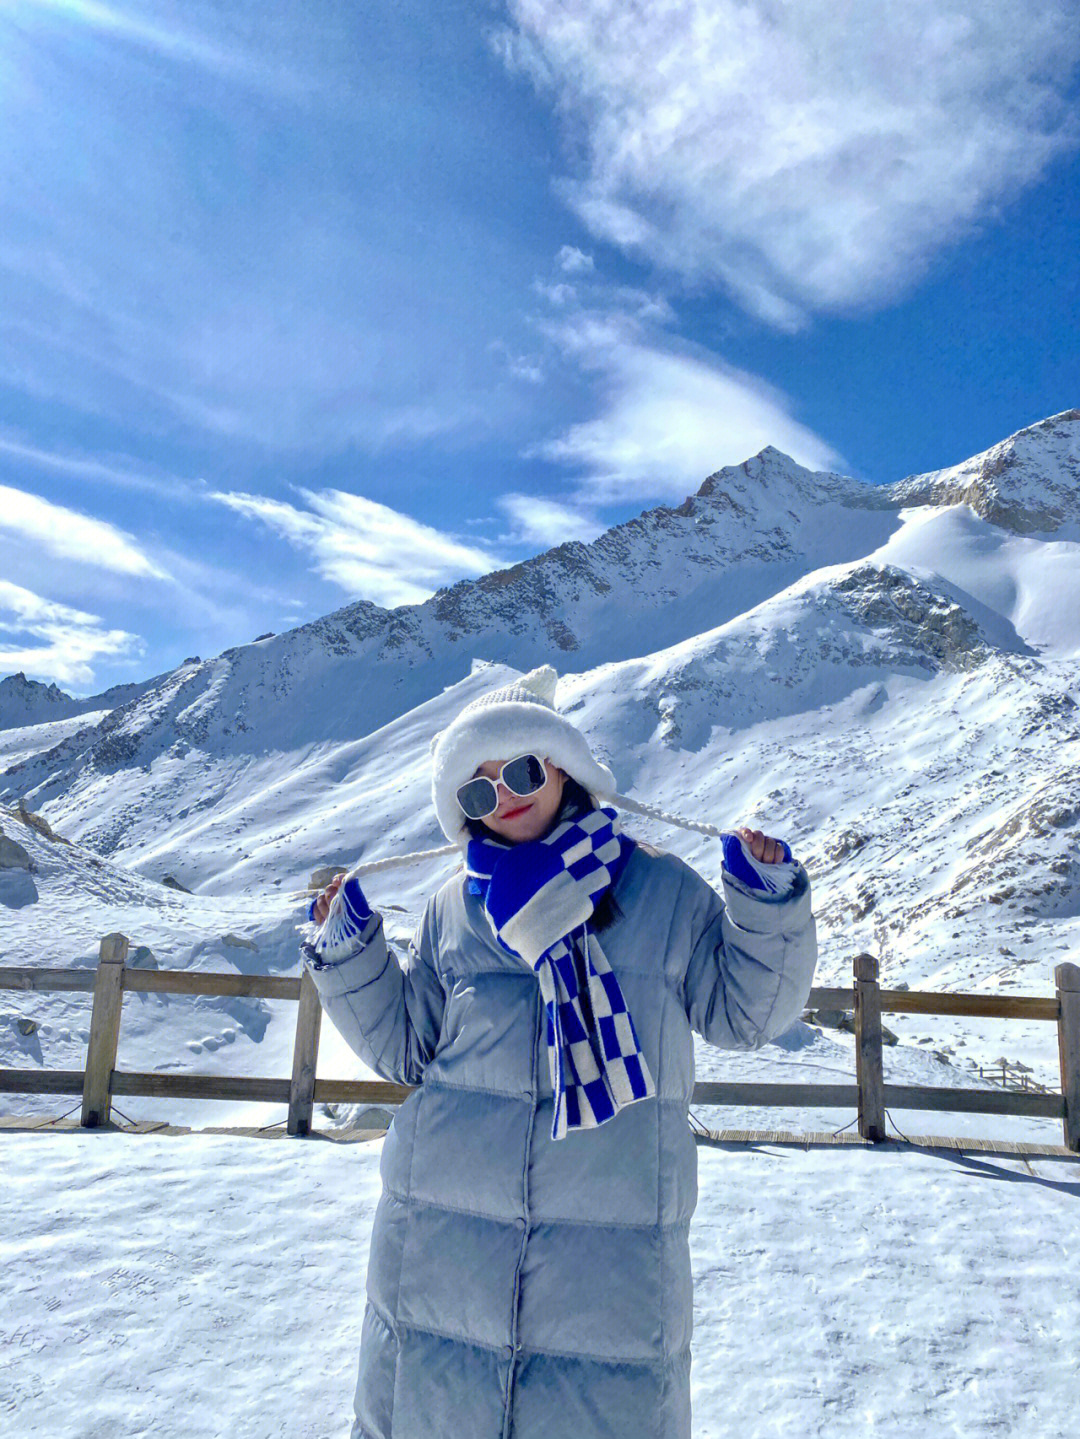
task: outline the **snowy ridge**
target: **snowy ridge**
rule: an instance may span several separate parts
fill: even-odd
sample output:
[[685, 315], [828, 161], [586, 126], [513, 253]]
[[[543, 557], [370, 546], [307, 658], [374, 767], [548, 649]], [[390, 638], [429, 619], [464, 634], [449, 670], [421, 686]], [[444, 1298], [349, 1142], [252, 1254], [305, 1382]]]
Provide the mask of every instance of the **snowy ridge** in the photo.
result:
[[129, 702], [154, 684], [154, 680], [118, 685], [91, 697], [77, 698], [59, 689], [55, 683], [47, 685], [27, 678], [23, 672], [0, 679], [0, 731], [48, 723], [115, 709]]
[[[735, 471], [720, 471], [681, 507], [657, 507], [607, 532], [591, 543], [569, 542], [512, 567], [441, 590], [425, 602], [388, 611], [363, 600], [293, 630], [183, 666], [157, 680], [85, 739], [84, 752], [104, 766], [130, 761], [178, 742], [249, 752], [258, 733], [270, 743], [294, 744], [311, 739], [342, 739], [375, 728], [466, 675], [474, 658], [526, 668], [552, 658], [576, 669], [637, 653], [639, 631], [627, 617], [642, 619], [654, 644], [672, 644], [733, 616], [820, 563], [856, 558], [888, 537], [896, 519], [847, 504], [868, 487], [837, 476], [815, 476], [772, 449]], [[769, 492], [755, 507], [746, 493], [749, 474]], [[370, 684], [372, 666], [378, 666], [380, 684]], [[68, 749], [48, 759], [60, 763], [72, 752]], [[733, 502], [727, 488], [748, 501]]]
[[[814, 568], [864, 557], [896, 535], [899, 510], [918, 504], [942, 507], [970, 501], [980, 516], [1071, 514], [1080, 502], [1080, 411], [1070, 411], [1028, 429], [959, 467], [877, 488], [837, 475], [810, 472], [770, 447], [746, 463], [716, 472], [681, 507], [657, 507], [585, 544], [571, 541], [513, 567], [443, 589], [424, 603], [388, 611], [363, 600], [299, 628], [186, 665], [139, 688], [74, 751], [70, 745], [47, 757], [54, 770], [76, 752], [107, 768], [187, 743], [250, 752], [260, 734], [269, 743], [294, 744], [313, 739], [342, 739], [377, 727], [465, 675], [475, 657], [525, 668], [552, 658], [578, 670], [639, 652], [638, 634], [647, 633], [654, 648], [671, 645], [734, 617]], [[379, 666], [380, 684], [366, 683], [373, 664]], [[100, 696], [87, 708], [113, 708]], [[290, 725], [291, 714], [303, 714], [303, 725]]]
[[1072, 538], [1080, 537], [1080, 409], [1063, 412], [1024, 429], [985, 452], [952, 467], [908, 478], [888, 487], [890, 501], [899, 505], [926, 504], [936, 505], [967, 504], [981, 517], [1019, 534], [1049, 533], [1069, 524]]

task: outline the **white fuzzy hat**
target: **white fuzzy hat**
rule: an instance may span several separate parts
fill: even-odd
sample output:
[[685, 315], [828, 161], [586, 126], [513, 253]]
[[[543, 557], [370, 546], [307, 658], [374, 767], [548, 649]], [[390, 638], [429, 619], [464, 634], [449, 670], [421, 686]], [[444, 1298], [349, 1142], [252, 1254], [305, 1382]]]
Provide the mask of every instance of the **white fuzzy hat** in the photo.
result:
[[555, 710], [556, 670], [545, 664], [503, 687], [483, 695], [466, 705], [447, 727], [432, 738], [431, 750], [433, 762], [432, 795], [439, 823], [447, 838], [464, 850], [471, 836], [456, 797], [456, 788], [472, 777], [479, 764], [496, 759], [504, 760], [534, 752], [571, 776], [597, 798], [612, 798], [618, 789], [612, 771], [594, 758], [582, 732]]

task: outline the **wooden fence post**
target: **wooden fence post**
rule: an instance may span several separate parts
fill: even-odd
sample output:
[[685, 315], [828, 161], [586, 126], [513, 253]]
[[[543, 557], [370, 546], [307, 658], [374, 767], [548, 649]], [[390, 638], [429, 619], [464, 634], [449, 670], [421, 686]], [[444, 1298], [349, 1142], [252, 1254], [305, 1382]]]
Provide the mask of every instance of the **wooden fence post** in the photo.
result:
[[1055, 967], [1055, 980], [1059, 1005], [1058, 1030], [1061, 1089], [1064, 1100], [1063, 1128], [1064, 1132], [1063, 1143], [1072, 1151], [1080, 1152], [1080, 967], [1072, 963], [1063, 963]]
[[878, 962], [873, 955], [861, 954], [854, 958], [854, 1019], [856, 1046], [856, 1073], [858, 1092], [858, 1127], [860, 1136], [873, 1142], [885, 1140], [883, 1055]]
[[116, 1060], [123, 994], [123, 981], [129, 940], [121, 933], [112, 933], [101, 939], [83, 1086], [81, 1126], [91, 1128], [107, 1124], [110, 1116], [111, 1080]]
[[303, 1137], [310, 1133], [322, 1011], [318, 992], [310, 973], [305, 966], [301, 978], [287, 1124], [287, 1134]]

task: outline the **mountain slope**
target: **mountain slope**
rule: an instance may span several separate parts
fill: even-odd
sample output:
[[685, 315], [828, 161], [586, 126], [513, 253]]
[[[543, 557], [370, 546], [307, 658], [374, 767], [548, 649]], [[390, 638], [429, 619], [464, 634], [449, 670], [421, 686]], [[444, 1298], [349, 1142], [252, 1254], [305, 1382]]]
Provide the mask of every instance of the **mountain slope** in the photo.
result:
[[577, 669], [640, 652], [640, 620], [653, 647], [677, 642], [734, 616], [819, 564], [856, 558], [886, 539], [897, 524], [895, 515], [860, 503], [868, 487], [838, 476], [815, 475], [771, 449], [742, 466], [719, 472], [679, 508], [659, 507], [610, 530], [590, 544], [567, 543], [514, 567], [446, 588], [422, 604], [387, 611], [363, 600], [294, 630], [226, 651], [218, 658], [183, 665], [157, 680], [84, 739], [48, 758], [54, 769], [83, 754], [104, 766], [140, 762], [178, 742], [243, 755], [319, 740], [342, 740], [370, 732], [468, 674], [473, 657], [526, 668], [552, 657]]

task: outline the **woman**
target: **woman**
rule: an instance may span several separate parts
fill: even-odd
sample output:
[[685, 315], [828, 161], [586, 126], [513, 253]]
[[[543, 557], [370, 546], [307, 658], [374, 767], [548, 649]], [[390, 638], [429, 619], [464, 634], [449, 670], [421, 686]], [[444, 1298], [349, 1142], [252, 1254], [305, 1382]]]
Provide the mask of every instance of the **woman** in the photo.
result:
[[724, 835], [723, 898], [683, 860], [624, 835], [614, 806], [615, 778], [591, 753], [583, 735], [554, 709], [555, 672], [546, 666], [469, 704], [433, 742], [433, 800], [441, 828], [467, 860], [428, 902], [403, 964], [397, 963], [355, 877], [335, 882], [315, 901], [305, 954], [329, 1017], [366, 1064], [388, 1080], [417, 1087], [396, 1112], [381, 1153], [382, 1194], [374, 1217], [351, 1439], [691, 1439], [690, 1375], [693, 1289], [688, 1234], [697, 1195], [697, 1148], [686, 1117], [694, 1080], [692, 1029], [718, 1047], [754, 1049], [787, 1029], [803, 1010], [817, 958], [807, 873], [780, 842], [748, 829]]

